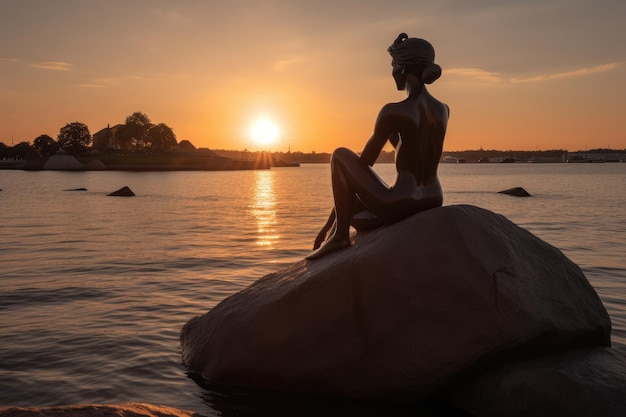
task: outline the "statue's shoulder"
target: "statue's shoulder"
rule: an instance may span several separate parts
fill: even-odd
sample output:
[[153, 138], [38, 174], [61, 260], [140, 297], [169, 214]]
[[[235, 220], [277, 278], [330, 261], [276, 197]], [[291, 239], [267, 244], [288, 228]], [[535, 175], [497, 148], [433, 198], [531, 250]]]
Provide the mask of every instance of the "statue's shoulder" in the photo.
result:
[[409, 106], [406, 105], [406, 102], [399, 102], [395, 103], [388, 103], [384, 105], [381, 109], [379, 113], [379, 117], [391, 116], [401, 114], [406, 112]]

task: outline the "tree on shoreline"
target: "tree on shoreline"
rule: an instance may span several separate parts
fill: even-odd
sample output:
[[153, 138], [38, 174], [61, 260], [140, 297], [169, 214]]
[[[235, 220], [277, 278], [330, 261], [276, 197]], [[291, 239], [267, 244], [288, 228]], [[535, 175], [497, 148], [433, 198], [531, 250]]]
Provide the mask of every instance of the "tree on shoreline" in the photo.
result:
[[115, 135], [115, 139], [120, 148], [127, 150], [135, 150], [143, 148], [146, 142], [145, 139], [146, 134], [151, 127], [154, 126], [146, 114], [139, 112], [135, 112], [126, 118], [125, 124], [121, 126], [119, 130]]
[[52, 155], [55, 152], [61, 147], [53, 138], [46, 134], [43, 134], [35, 138], [33, 142], [33, 146], [38, 149], [38, 150], [43, 157]]
[[150, 145], [150, 149], [157, 151], [165, 151], [170, 149], [176, 146], [177, 142], [176, 137], [171, 128], [161, 122], [160, 124], [150, 127], [146, 133], [145, 142]]
[[88, 128], [85, 124], [79, 122], [67, 123], [62, 129], [61, 127], [57, 140], [60, 148], [65, 150], [71, 154], [76, 155], [85, 151], [92, 141], [92, 137]]
[[4, 143], [0, 144], [0, 157], [5, 158], [11, 158], [24, 159], [28, 153], [32, 148], [29, 142], [23, 141], [18, 143], [11, 147], [4, 145]]

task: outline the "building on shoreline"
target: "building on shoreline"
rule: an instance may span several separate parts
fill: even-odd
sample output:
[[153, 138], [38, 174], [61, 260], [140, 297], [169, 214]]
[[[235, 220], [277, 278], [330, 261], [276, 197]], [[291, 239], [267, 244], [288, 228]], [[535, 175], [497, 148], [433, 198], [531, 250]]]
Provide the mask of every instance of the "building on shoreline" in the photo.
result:
[[568, 154], [567, 161], [569, 163], [590, 163], [613, 162], [624, 162], [625, 158], [625, 153], [608, 153], [600, 152], [602, 153], [592, 152], [574, 152]]
[[104, 128], [97, 132], [92, 135], [92, 149], [102, 150], [109, 149], [121, 149], [121, 146], [117, 143], [116, 138], [116, 133], [125, 125], [119, 124], [112, 127], [108, 126]]

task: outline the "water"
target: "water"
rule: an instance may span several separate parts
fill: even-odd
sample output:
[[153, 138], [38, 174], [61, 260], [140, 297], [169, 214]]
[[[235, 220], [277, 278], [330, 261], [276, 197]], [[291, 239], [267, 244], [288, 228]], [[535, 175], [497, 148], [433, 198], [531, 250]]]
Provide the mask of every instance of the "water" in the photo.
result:
[[[0, 406], [38, 406], [89, 403], [150, 402], [193, 410], [206, 415], [244, 416], [308, 410], [309, 415], [329, 414], [329, 409], [372, 415], [406, 415], [404, 409], [380, 412], [374, 407], [311, 398], [297, 399], [278, 395], [201, 387], [188, 377], [182, 365], [178, 337], [181, 327], [194, 315], [203, 314], [225, 297], [240, 290], [262, 276], [296, 262], [309, 253], [313, 239], [329, 213], [332, 203], [328, 165], [305, 165], [299, 168], [284, 168], [265, 171], [136, 173], [128, 172], [51, 172], [0, 171], [0, 374]], [[445, 204], [472, 204], [500, 213], [558, 248], [583, 269], [613, 318], [613, 347], [626, 353], [626, 262], [624, 252], [626, 221], [626, 164], [598, 164], [442, 164], [439, 170], [445, 193]], [[523, 199], [500, 195], [496, 191], [522, 185], [534, 197]], [[105, 195], [126, 185], [138, 195], [132, 198], [112, 198]], [[379, 165], [380, 174], [391, 182], [393, 165]], [[83, 187], [89, 191], [63, 191]]]

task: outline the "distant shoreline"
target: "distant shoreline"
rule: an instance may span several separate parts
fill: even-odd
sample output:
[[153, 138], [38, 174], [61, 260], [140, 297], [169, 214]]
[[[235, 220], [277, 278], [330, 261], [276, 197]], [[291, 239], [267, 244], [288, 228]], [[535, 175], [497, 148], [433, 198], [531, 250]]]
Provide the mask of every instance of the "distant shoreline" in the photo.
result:
[[291, 163], [271, 158], [266, 155], [250, 160], [237, 160], [213, 154], [206, 154], [199, 152], [191, 153], [177, 153], [156, 155], [132, 153], [124, 154], [85, 154], [74, 157], [66, 153], [53, 155], [45, 158], [27, 158], [23, 160], [0, 160], [0, 169], [9, 169], [35, 171], [42, 170], [89, 171], [215, 171], [258, 170], [269, 169], [273, 167], [298, 167], [299, 163]]
[[[331, 155], [327, 153], [275, 152], [257, 152], [218, 150], [212, 151], [207, 149], [182, 152], [173, 152], [158, 154], [153, 154], [134, 152], [90, 152], [74, 157], [61, 150], [54, 155], [43, 158], [37, 154], [33, 158], [30, 154], [24, 159], [0, 159], [0, 169], [29, 170], [65, 170], [88, 171], [103, 170], [116, 171], [215, 171], [271, 169], [273, 167], [298, 167], [302, 163], [329, 163]], [[454, 152], [443, 152], [440, 163], [583, 163], [624, 162], [626, 158], [626, 151], [602, 149], [572, 153], [562, 150], [538, 151], [500, 151], [483, 149]], [[393, 163], [395, 159], [395, 151], [382, 151], [375, 163]], [[58, 163], [50, 167], [47, 161], [60, 156], [66, 159], [66, 164]]]

